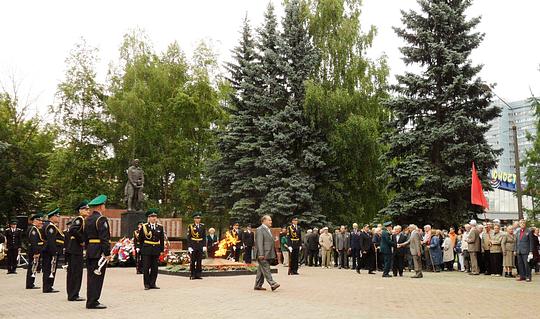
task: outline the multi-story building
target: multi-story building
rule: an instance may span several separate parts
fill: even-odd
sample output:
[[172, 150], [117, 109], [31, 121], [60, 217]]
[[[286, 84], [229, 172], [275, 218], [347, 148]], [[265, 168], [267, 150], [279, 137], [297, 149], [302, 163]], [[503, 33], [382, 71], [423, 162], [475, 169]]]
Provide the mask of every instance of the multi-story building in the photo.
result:
[[[517, 219], [517, 199], [515, 196], [516, 182], [515, 167], [515, 156], [512, 125], [516, 126], [519, 155], [520, 162], [526, 157], [526, 151], [532, 147], [532, 142], [527, 139], [528, 134], [536, 137], [536, 124], [535, 109], [528, 100], [520, 100], [522, 101], [511, 102], [507, 104], [501, 101], [494, 102], [501, 108], [501, 113], [500, 117], [492, 121], [490, 130], [486, 134], [486, 141], [495, 149], [501, 149], [502, 153], [499, 158], [498, 165], [496, 169], [491, 172], [493, 191], [487, 193], [487, 197], [490, 205], [490, 212], [488, 218], [493, 219], [497, 218], [502, 219]], [[531, 198], [527, 196], [523, 196], [523, 208], [532, 208], [532, 202]], [[526, 183], [525, 175], [526, 171], [526, 167], [521, 167], [521, 173], [522, 185]]]

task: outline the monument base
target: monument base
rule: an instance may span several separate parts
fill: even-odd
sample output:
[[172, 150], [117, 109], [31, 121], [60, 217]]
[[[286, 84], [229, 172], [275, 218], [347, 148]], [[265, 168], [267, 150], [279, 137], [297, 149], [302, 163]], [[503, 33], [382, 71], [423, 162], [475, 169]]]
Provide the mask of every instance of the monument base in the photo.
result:
[[133, 231], [137, 229], [138, 221], [146, 221], [145, 211], [128, 211], [121, 214], [121, 236], [129, 237], [131, 238], [133, 234]]

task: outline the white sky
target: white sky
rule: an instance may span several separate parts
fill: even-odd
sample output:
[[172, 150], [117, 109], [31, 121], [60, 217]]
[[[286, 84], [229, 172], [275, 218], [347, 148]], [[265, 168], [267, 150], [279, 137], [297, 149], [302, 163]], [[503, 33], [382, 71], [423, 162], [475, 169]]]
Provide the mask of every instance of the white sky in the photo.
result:
[[[10, 74], [14, 74], [20, 85], [21, 96], [30, 96], [34, 102], [28, 112], [46, 115], [48, 105], [53, 104], [56, 85], [62, 80], [65, 69], [64, 61], [70, 51], [81, 36], [86, 38], [89, 44], [99, 48], [101, 61], [98, 70], [100, 78], [104, 78], [109, 63], [117, 59], [119, 46], [123, 36], [129, 29], [140, 27], [147, 32], [156, 50], [161, 51], [175, 39], [189, 56], [200, 40], [209, 40], [219, 54], [221, 62], [230, 58], [229, 50], [236, 45], [242, 21], [247, 12], [253, 26], [260, 25], [268, 0], [244, 0], [138, 1], [112, 0], [77, 1], [73, 0], [43, 1], [18, 0], [0, 2], [0, 39], [0, 82], [7, 85]], [[540, 0], [476, 0], [469, 14], [484, 16], [478, 30], [486, 33], [486, 39], [472, 57], [474, 62], [484, 64], [481, 75], [485, 81], [497, 84], [495, 92], [504, 99], [511, 101], [530, 97], [530, 90], [540, 95], [540, 57], [536, 31], [539, 27], [536, 19], [540, 10]], [[386, 53], [391, 69], [391, 80], [405, 70], [398, 48], [403, 44], [394, 33], [391, 26], [401, 26], [400, 9], [416, 8], [416, 0], [364, 0], [362, 22], [364, 29], [373, 24], [378, 28], [378, 35], [369, 56], [376, 57]], [[276, 4], [278, 15], [282, 13], [281, 0], [271, 0]]]

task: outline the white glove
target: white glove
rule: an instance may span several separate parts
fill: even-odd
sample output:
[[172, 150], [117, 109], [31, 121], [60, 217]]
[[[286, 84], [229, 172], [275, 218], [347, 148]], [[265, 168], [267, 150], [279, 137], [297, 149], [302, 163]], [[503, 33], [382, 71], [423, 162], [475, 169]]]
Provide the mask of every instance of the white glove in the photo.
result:
[[192, 247], [188, 247], [188, 251], [190, 254], [193, 253], [193, 248]]
[[203, 252], [206, 252], [207, 251], [207, 247], [203, 247]]
[[288, 247], [288, 249], [292, 254], [292, 249], [293, 251], [292, 247]]
[[233, 251], [236, 251], [236, 246], [233, 246]]
[[139, 253], [140, 252], [140, 248], [136, 248], [136, 252]]
[[529, 254], [527, 258], [528, 263], [529, 262], [533, 259], [533, 255], [532, 252], [530, 253]]
[[299, 249], [300, 252], [302, 250], [302, 246], [300, 246]]

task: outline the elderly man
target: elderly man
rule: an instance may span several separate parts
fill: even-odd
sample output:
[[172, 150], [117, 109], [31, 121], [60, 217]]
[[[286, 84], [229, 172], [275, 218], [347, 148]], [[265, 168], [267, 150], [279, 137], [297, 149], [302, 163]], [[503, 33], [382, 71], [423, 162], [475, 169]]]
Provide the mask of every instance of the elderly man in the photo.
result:
[[490, 252], [492, 244], [491, 239], [493, 233], [492, 230], [493, 224], [488, 222], [484, 230], [481, 234], [482, 255], [483, 266], [484, 274], [487, 275], [491, 275], [491, 254]]
[[273, 291], [281, 286], [273, 280], [270, 265], [270, 261], [275, 260], [277, 257], [274, 246], [274, 239], [271, 232], [272, 220], [269, 215], [264, 215], [261, 219], [261, 226], [258, 227], [255, 236], [255, 242], [257, 255], [258, 265], [255, 285], [254, 290], [267, 290], [263, 286], [265, 278]]
[[480, 239], [480, 235], [477, 228], [477, 224], [476, 220], [471, 220], [469, 223], [471, 229], [467, 237], [466, 241], [468, 244], [468, 248], [471, 264], [471, 270], [470, 275], [479, 275], [478, 255], [481, 251]]
[[[394, 277], [398, 275], [401, 277], [403, 276], [404, 264], [405, 258], [407, 254], [407, 248], [402, 247], [394, 249], [393, 254], [393, 266], [392, 268], [393, 272]], [[392, 240], [397, 244], [405, 243], [408, 239], [406, 235], [402, 231], [402, 227], [398, 225], [394, 227], [394, 233], [392, 236]]]
[[402, 243], [397, 245], [398, 248], [409, 246], [413, 261], [415, 271], [415, 275], [410, 278], [422, 278], [423, 276], [422, 272], [421, 255], [421, 250], [422, 240], [418, 230], [417, 226], [413, 224], [409, 225], [410, 235], [406, 241]]
[[352, 269], [357, 269], [357, 267], [360, 263], [360, 251], [361, 233], [359, 229], [358, 228], [358, 224], [354, 222], [352, 231], [350, 234], [350, 246], [352, 261]]
[[321, 248], [322, 260], [322, 264], [320, 265], [326, 268], [330, 268], [332, 261], [333, 240], [332, 236], [328, 231], [328, 227], [324, 227], [320, 236], [319, 237], [319, 244]]
[[461, 245], [462, 253], [461, 253], [463, 261], [461, 264], [462, 269], [460, 270], [463, 272], [470, 272], [470, 257], [468, 249], [468, 244], [467, 239], [470, 232], [471, 227], [469, 224], [465, 224], [464, 227], [464, 231], [462, 235]]
[[307, 258], [307, 263], [306, 263], [309, 267], [318, 266], [319, 244], [319, 236], [318, 229], [314, 227], [310, 235], [306, 236], [306, 241], [308, 257]]
[[527, 282], [531, 282], [531, 270], [528, 261], [533, 258], [532, 250], [534, 246], [534, 237], [531, 231], [526, 228], [526, 224], [525, 220], [520, 220], [519, 223], [520, 228], [516, 231], [515, 236], [515, 249], [514, 254], [516, 254], [518, 262], [518, 270], [519, 278], [517, 278], [517, 281], [521, 281], [526, 280]]
[[430, 254], [429, 247], [431, 240], [431, 227], [430, 225], [426, 225], [422, 228], [424, 229], [424, 234], [422, 239], [422, 243], [425, 247], [424, 253], [425, 263], [426, 270], [431, 271], [433, 268]]
[[349, 235], [346, 231], [345, 225], [340, 227], [340, 231], [337, 236], [336, 243], [336, 248], [339, 254], [339, 264], [338, 269], [344, 268], [348, 268], [348, 261], [347, 256], [350, 246], [349, 247], [350, 243]]

